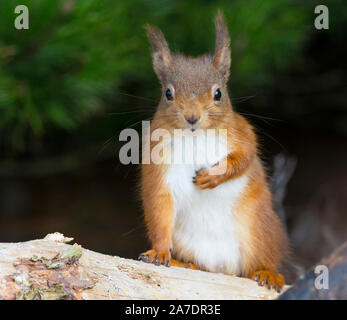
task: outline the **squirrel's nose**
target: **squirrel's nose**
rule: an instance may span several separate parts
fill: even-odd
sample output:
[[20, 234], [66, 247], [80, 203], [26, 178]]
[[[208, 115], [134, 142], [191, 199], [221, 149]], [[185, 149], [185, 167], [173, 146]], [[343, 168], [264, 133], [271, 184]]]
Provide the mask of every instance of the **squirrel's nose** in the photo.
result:
[[191, 116], [189, 117], [185, 117], [186, 121], [190, 124], [193, 125], [197, 123], [200, 118], [200, 117], [195, 116]]

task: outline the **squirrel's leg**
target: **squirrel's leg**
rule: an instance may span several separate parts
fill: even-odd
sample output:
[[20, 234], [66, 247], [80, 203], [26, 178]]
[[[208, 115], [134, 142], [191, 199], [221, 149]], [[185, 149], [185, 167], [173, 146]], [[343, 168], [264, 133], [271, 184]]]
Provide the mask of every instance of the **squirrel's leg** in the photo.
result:
[[228, 130], [228, 150], [232, 151], [228, 155], [225, 159], [211, 168], [200, 170], [194, 178], [193, 181], [196, 186], [201, 189], [211, 189], [231, 179], [241, 176], [249, 166], [257, 151], [256, 137], [252, 128], [242, 116], [235, 115], [236, 122], [233, 125], [233, 130]]
[[274, 289], [278, 292], [280, 292], [285, 283], [285, 280], [282, 274], [272, 271], [264, 269], [265, 270], [258, 270], [254, 272], [252, 272], [249, 276], [250, 279], [257, 281], [257, 282], [260, 286], [264, 286], [265, 285], [269, 290]]
[[153, 263], [159, 265], [161, 264], [169, 266], [171, 257], [171, 241], [173, 221], [174, 211], [173, 201], [170, 190], [163, 184], [162, 179], [153, 179], [153, 175], [157, 173], [158, 168], [154, 166], [149, 166], [147, 167], [143, 167], [143, 176], [145, 176], [142, 182], [142, 194], [144, 209], [144, 215], [149, 237], [152, 244], [152, 249], [140, 254], [139, 259], [145, 262]]

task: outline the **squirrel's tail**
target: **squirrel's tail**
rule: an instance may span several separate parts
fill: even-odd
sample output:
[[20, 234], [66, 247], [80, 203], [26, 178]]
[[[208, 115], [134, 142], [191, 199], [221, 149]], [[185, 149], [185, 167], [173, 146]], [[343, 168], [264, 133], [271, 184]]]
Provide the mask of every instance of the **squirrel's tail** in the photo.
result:
[[[284, 204], [284, 200], [287, 192], [287, 186], [296, 168], [297, 162], [297, 158], [294, 156], [281, 153], [275, 156], [273, 162], [273, 167], [272, 176], [270, 180], [270, 186], [273, 196], [274, 208], [280, 219], [286, 234], [288, 234], [287, 225], [287, 216]], [[285, 277], [286, 283], [290, 284], [294, 282], [300, 275], [304, 273], [304, 268], [299, 265], [295, 260], [294, 256], [290, 254], [282, 263], [279, 270]]]
[[287, 155], [280, 153], [274, 157], [273, 164], [272, 176], [270, 180], [270, 186], [273, 197], [274, 208], [280, 219], [282, 223], [285, 230], [287, 230], [286, 221], [286, 214], [283, 202], [286, 195], [287, 187], [288, 183], [292, 176], [295, 170], [297, 162], [297, 158], [295, 156]]

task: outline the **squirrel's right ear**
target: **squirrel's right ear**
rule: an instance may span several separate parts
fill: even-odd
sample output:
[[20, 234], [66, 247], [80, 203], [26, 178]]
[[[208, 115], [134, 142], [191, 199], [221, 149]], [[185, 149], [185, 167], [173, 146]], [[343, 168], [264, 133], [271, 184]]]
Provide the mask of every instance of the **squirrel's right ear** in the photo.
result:
[[166, 73], [170, 68], [172, 61], [170, 50], [163, 34], [158, 28], [146, 24], [147, 35], [150, 43], [152, 47], [153, 67], [159, 79], [163, 80]]

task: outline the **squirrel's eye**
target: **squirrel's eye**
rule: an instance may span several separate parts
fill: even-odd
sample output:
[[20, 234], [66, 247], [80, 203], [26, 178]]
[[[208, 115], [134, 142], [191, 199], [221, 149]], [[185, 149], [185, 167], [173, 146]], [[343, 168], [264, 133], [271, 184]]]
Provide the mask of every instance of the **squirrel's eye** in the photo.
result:
[[166, 98], [171, 101], [173, 100], [173, 96], [171, 91], [172, 90], [168, 89], [166, 91]]
[[217, 89], [216, 90], [214, 94], [214, 99], [215, 101], [219, 101], [221, 98], [221, 94], [222, 96], [220, 89], [219, 88]]

